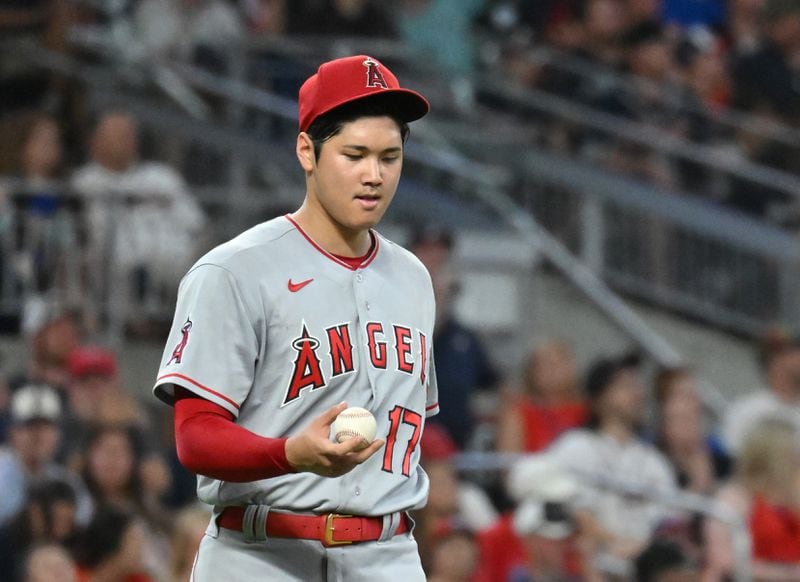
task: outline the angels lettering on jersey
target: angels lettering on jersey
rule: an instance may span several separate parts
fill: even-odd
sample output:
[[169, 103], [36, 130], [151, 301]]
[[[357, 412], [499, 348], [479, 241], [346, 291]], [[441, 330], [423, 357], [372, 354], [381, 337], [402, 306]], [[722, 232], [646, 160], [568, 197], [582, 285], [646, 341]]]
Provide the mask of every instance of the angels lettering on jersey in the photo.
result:
[[[325, 344], [309, 333], [307, 326], [303, 321], [300, 335], [291, 344], [296, 353], [292, 371], [283, 404], [286, 405], [301, 398], [304, 389], [316, 390], [325, 387], [331, 379], [355, 371], [353, 338], [360, 336], [351, 323], [343, 323], [325, 329]], [[427, 339], [424, 333], [406, 326], [396, 324], [387, 326], [379, 322], [367, 322], [364, 327], [368, 357], [365, 364], [377, 369], [388, 370], [410, 375], [417, 374], [421, 384], [425, 386], [427, 359]], [[326, 379], [322, 367], [322, 358], [328, 358], [332, 377]]]

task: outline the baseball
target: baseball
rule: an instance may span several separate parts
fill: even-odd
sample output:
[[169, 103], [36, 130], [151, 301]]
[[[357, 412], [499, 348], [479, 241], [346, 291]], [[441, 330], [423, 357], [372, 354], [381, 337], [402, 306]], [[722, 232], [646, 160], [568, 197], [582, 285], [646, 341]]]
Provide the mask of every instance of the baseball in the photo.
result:
[[350, 407], [341, 412], [334, 421], [333, 426], [333, 430], [334, 438], [337, 443], [341, 443], [352, 438], [359, 438], [363, 439], [363, 446], [358, 448], [364, 448], [372, 442], [376, 433], [376, 420], [370, 411], [360, 407]]

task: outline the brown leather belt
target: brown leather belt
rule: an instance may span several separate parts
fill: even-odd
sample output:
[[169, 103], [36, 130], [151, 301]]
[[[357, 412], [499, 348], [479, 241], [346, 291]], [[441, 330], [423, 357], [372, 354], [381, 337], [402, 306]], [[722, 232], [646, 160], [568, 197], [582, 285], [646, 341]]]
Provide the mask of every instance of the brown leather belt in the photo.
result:
[[[383, 517], [352, 516], [339, 514], [308, 515], [268, 512], [265, 524], [266, 537], [318, 540], [326, 547], [379, 540], [383, 531]], [[217, 526], [237, 531], [243, 531], [244, 507], [226, 507], [217, 518]], [[395, 536], [409, 531], [409, 519], [403, 512]]]

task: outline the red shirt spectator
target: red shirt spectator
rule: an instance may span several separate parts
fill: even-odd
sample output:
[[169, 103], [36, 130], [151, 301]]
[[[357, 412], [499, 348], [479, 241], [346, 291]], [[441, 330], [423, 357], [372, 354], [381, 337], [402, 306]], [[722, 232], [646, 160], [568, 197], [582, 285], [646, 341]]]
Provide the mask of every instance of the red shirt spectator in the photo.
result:
[[750, 529], [753, 541], [753, 558], [767, 562], [792, 563], [800, 563], [800, 513], [794, 509], [769, 503], [763, 496], [757, 495], [753, 500], [750, 517]]
[[584, 398], [580, 391], [575, 356], [570, 346], [559, 340], [550, 340], [534, 348], [531, 353], [520, 393], [508, 395], [500, 410], [497, 443], [497, 449], [502, 452], [537, 452], [543, 450], [564, 431], [584, 425], [588, 418], [588, 409]]

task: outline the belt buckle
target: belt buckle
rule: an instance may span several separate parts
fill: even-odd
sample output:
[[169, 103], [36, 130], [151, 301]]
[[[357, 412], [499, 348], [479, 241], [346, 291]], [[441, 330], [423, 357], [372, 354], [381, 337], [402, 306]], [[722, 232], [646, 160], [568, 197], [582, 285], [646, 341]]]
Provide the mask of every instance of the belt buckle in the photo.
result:
[[327, 547], [332, 546], [353, 544], [353, 542], [348, 540], [338, 541], [333, 538], [334, 530], [335, 532], [334, 521], [335, 519], [340, 518], [352, 517], [352, 515], [331, 513], [326, 515], [323, 540], [323, 545]]

